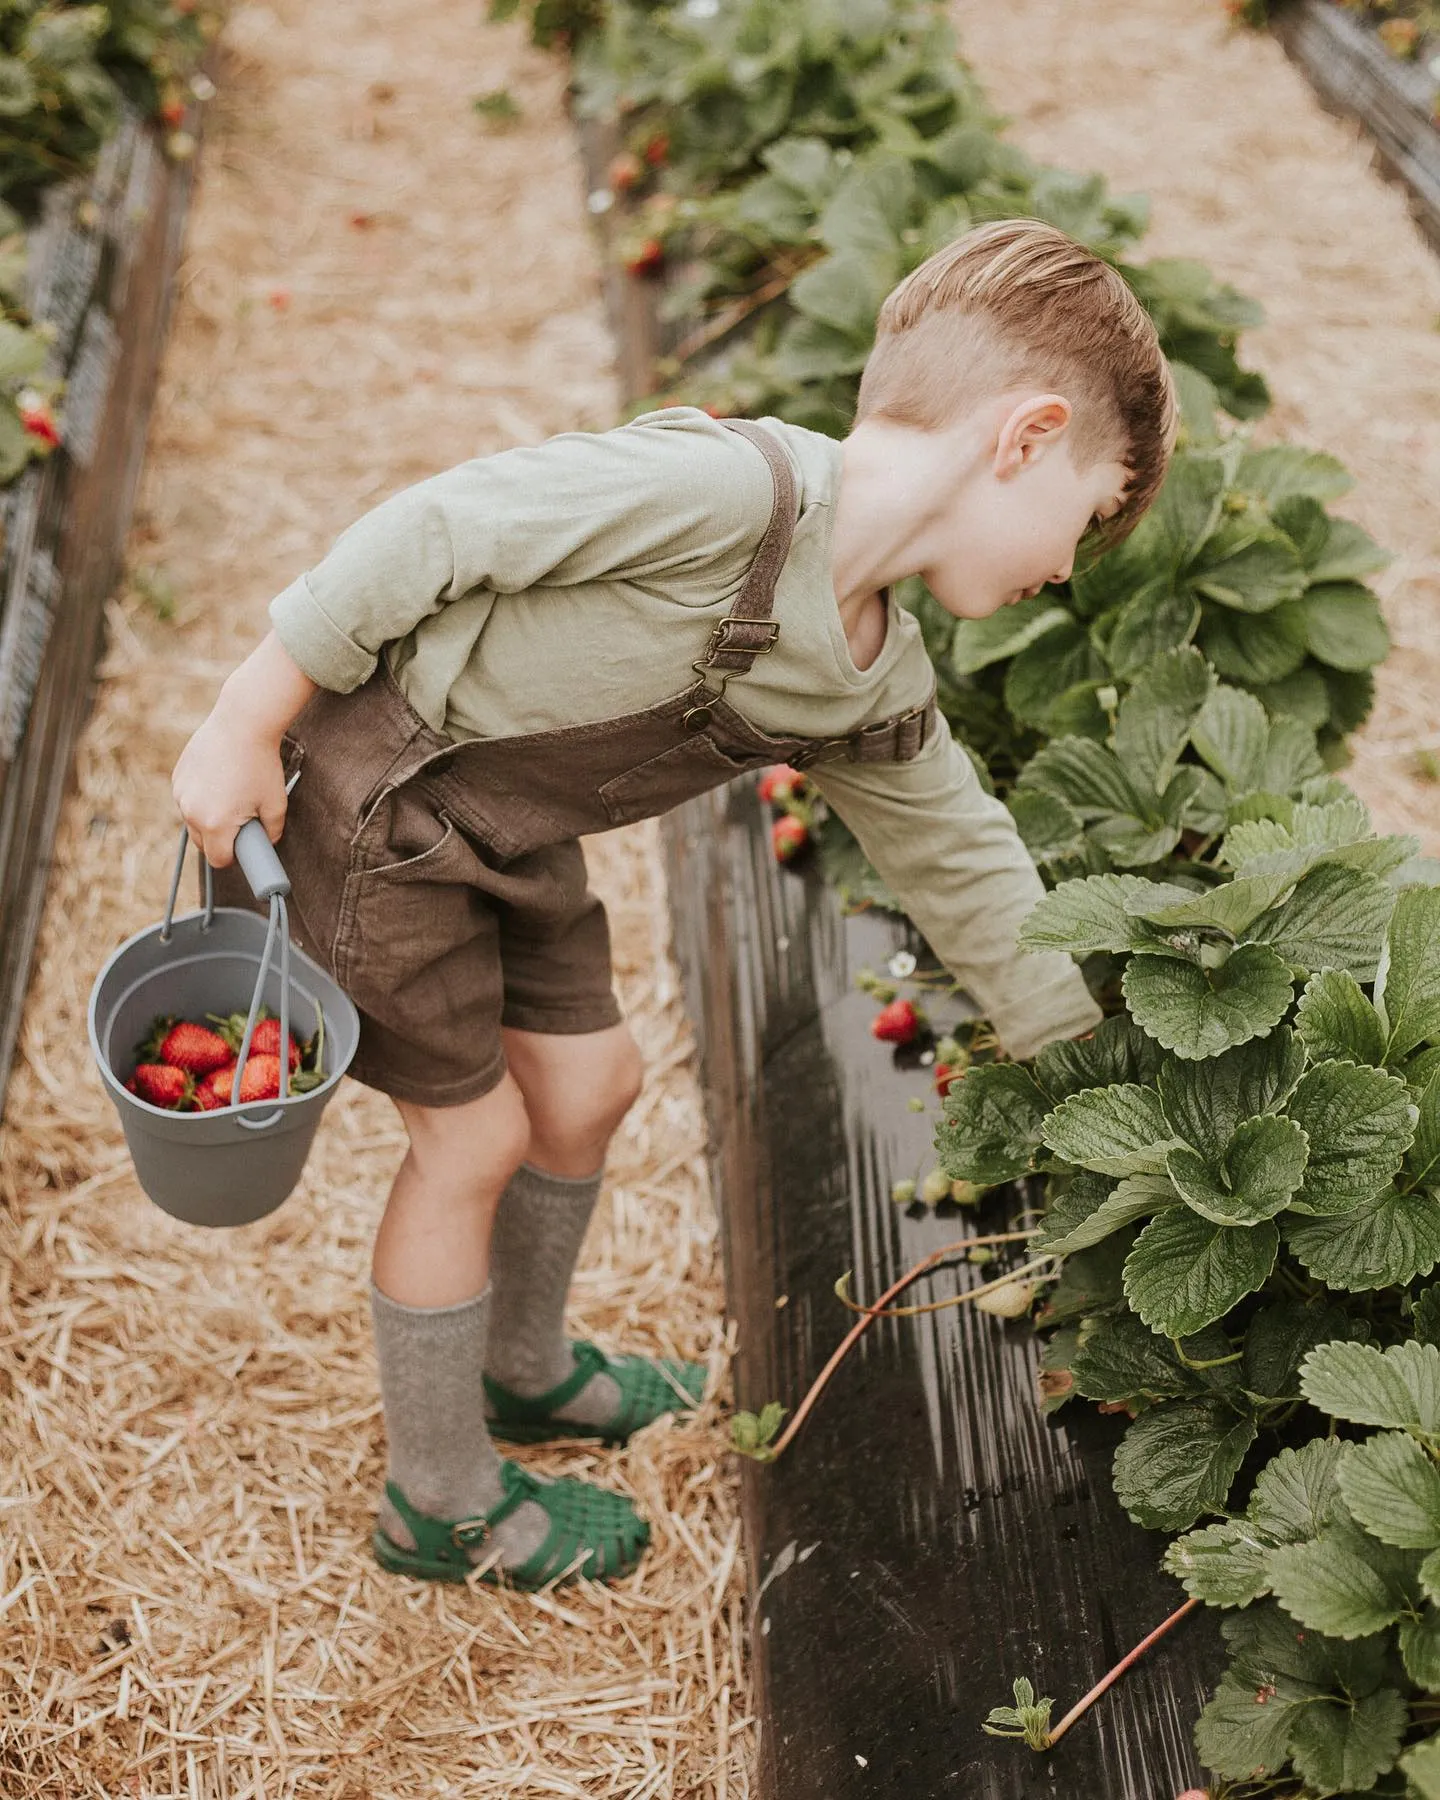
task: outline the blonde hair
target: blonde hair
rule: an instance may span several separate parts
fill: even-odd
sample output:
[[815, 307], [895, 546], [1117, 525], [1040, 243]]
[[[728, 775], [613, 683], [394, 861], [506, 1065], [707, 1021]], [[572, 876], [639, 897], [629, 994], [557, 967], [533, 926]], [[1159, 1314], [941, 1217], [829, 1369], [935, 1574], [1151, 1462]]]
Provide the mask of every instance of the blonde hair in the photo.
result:
[[1173, 379], [1150, 318], [1118, 270], [1056, 229], [1035, 219], [1015, 219], [980, 225], [930, 256], [891, 292], [879, 311], [876, 340], [860, 383], [856, 422], [875, 415], [928, 430], [942, 429], [985, 397], [1029, 381], [1072, 400], [1071, 454], [1080, 469], [1115, 454], [1132, 472], [1121, 510], [1094, 534], [1107, 548], [1126, 536], [1153, 500], [1165, 477], [1178, 429], [1179, 409]]

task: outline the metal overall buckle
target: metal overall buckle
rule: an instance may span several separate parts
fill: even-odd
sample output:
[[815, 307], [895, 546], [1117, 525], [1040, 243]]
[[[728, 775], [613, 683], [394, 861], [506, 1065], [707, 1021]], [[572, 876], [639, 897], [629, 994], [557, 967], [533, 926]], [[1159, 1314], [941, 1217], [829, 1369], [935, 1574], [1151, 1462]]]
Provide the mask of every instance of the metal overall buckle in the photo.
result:
[[729, 628], [733, 625], [763, 625], [767, 635], [765, 642], [752, 650], [748, 645], [743, 648], [752, 657], [769, 653], [774, 647], [780, 633], [779, 621], [741, 620], [728, 616], [714, 625], [702, 657], [692, 663], [691, 667], [701, 678], [702, 693], [695, 704], [688, 708], [681, 718], [682, 729], [692, 732], [704, 729], [711, 721], [715, 707], [724, 697], [730, 679], [734, 675], [747, 673], [749, 669], [720, 671], [718, 688], [711, 688], [710, 679], [714, 657], [720, 652], [737, 647], [731, 645]]

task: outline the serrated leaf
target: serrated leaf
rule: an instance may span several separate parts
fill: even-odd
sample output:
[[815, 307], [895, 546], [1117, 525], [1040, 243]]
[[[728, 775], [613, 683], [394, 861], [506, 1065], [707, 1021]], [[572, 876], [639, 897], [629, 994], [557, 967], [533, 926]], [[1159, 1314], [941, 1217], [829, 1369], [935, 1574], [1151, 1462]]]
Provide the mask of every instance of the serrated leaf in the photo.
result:
[[1280, 1236], [1270, 1221], [1252, 1226], [1225, 1226], [1204, 1219], [1185, 1206], [1160, 1213], [1142, 1230], [1125, 1262], [1124, 1289], [1133, 1309], [1152, 1329], [1176, 1338], [1194, 1333], [1224, 1316], [1238, 1301], [1261, 1286], [1273, 1268]]
[[1190, 643], [1201, 618], [1201, 607], [1192, 594], [1171, 587], [1164, 582], [1135, 593], [1119, 611], [1105, 644], [1107, 658], [1117, 678], [1132, 680], [1165, 653]]
[[1156, 1529], [1181, 1530], [1205, 1513], [1223, 1510], [1236, 1474], [1257, 1430], [1253, 1419], [1238, 1419], [1224, 1403], [1195, 1400], [1163, 1404], [1146, 1412], [1130, 1426], [1115, 1455], [1113, 1474], [1116, 1495], [1137, 1524]]
[[1393, 1766], [1400, 1750], [1409, 1717], [1406, 1702], [1395, 1689], [1386, 1687], [1358, 1701], [1321, 1701], [1299, 1710], [1291, 1730], [1291, 1754], [1296, 1768], [1316, 1796], [1354, 1794], [1372, 1788], [1379, 1776]]
[[1312, 972], [1326, 968], [1346, 969], [1362, 981], [1373, 980], [1396, 898], [1394, 889], [1372, 874], [1325, 863], [1304, 878], [1287, 901], [1259, 917], [1246, 931], [1247, 942], [1268, 945], [1289, 964]]
[[1220, 516], [1224, 485], [1224, 466], [1217, 456], [1190, 453], [1175, 457], [1152, 509], [1152, 528], [1164, 538], [1174, 562], [1188, 561], [1210, 536]]
[[1113, 864], [1123, 868], [1144, 867], [1161, 860], [1172, 852], [1180, 840], [1181, 830], [1178, 819], [1172, 823], [1154, 823], [1129, 815], [1117, 815], [1097, 821], [1091, 828], [1091, 837]]
[[1201, 653], [1189, 646], [1165, 653], [1141, 672], [1118, 709], [1114, 738], [1114, 752], [1137, 789], [1148, 796], [1162, 794], [1170, 780], [1193, 725], [1214, 684], [1214, 676]]
[[1081, 957], [1098, 950], [1132, 950], [1157, 943], [1159, 935], [1127, 911], [1126, 899], [1137, 890], [1147, 890], [1153, 885], [1136, 876], [1107, 874], [1063, 882], [1038, 902], [1019, 928], [1018, 941], [1022, 949], [1034, 952], [1064, 950]]
[[1299, 669], [1307, 657], [1305, 623], [1298, 600], [1258, 615], [1239, 613], [1217, 605], [1205, 609], [1195, 641], [1222, 677], [1252, 686], [1263, 686], [1286, 678]]
[[1298, 1370], [1305, 1355], [1318, 1344], [1334, 1339], [1346, 1339], [1364, 1335], [1364, 1322], [1351, 1320], [1346, 1313], [1333, 1306], [1289, 1300], [1272, 1303], [1255, 1314], [1244, 1337], [1244, 1386], [1252, 1393], [1272, 1400], [1299, 1398]]
[[1440, 1070], [1437, 1070], [1421, 1092], [1418, 1102], [1419, 1117], [1415, 1129], [1415, 1138], [1406, 1156], [1405, 1166], [1408, 1185], [1415, 1188], [1425, 1187], [1433, 1190], [1440, 1181]]
[[1400, 1651], [1407, 1673], [1417, 1686], [1432, 1692], [1440, 1690], [1440, 1611], [1432, 1605], [1426, 1607], [1418, 1618], [1402, 1620], [1398, 1634]]
[[1349, 1511], [1366, 1530], [1383, 1542], [1400, 1548], [1429, 1549], [1440, 1547], [1440, 1471], [1417, 1442], [1402, 1431], [1385, 1431], [1353, 1449], [1340, 1473], [1340, 1488]]
[[1127, 900], [1127, 910], [1165, 931], [1204, 927], [1220, 930], [1236, 938], [1292, 887], [1294, 878], [1286, 875], [1242, 875], [1198, 894], [1180, 891], [1166, 884], [1152, 884], [1152, 894], [1136, 893]]
[[1292, 854], [1296, 848], [1288, 828], [1270, 817], [1235, 822], [1227, 832], [1221, 847], [1221, 860], [1240, 873], [1248, 872], [1261, 858]]
[[1400, 1760], [1400, 1766], [1406, 1777], [1413, 1800], [1440, 1800], [1440, 1735], [1436, 1735], [1408, 1749]]
[[1333, 1525], [1309, 1542], [1282, 1546], [1273, 1553], [1269, 1565], [1271, 1588], [1282, 1607], [1306, 1628], [1346, 1640], [1361, 1638], [1395, 1623], [1405, 1606], [1405, 1599], [1355, 1546], [1354, 1538]]
[[1156, 955], [1133, 955], [1122, 976], [1122, 988], [1134, 1021], [1164, 1046], [1183, 1058], [1204, 1059], [1270, 1031], [1292, 1004], [1293, 990], [1288, 967], [1268, 947], [1250, 943], [1235, 950], [1219, 969], [1207, 970], [1187, 961]]
[[1272, 511], [1291, 495], [1307, 495], [1321, 501], [1333, 500], [1348, 492], [1354, 481], [1339, 460], [1325, 453], [1310, 451], [1288, 445], [1276, 445], [1246, 452], [1241, 460], [1235, 480], [1236, 487], [1262, 500]]
[[1378, 1016], [1353, 976], [1346, 970], [1326, 969], [1310, 978], [1298, 1004], [1295, 1027], [1312, 1061], [1340, 1058], [1366, 1064], [1380, 1064], [1384, 1059], [1384, 1037]]
[[1089, 1089], [1068, 1097], [1042, 1120], [1041, 1132], [1045, 1142], [1058, 1156], [1076, 1165], [1114, 1176], [1139, 1174], [1164, 1175], [1166, 1154], [1178, 1145], [1165, 1120], [1157, 1091], [1137, 1084], [1118, 1084], [1106, 1087]]
[[1163, 1567], [1182, 1584], [1188, 1594], [1216, 1607], [1244, 1607], [1269, 1591], [1268, 1560], [1274, 1542], [1245, 1519], [1195, 1529], [1170, 1544], [1163, 1558]]
[[1234, 1133], [1217, 1170], [1189, 1147], [1170, 1152], [1166, 1170], [1183, 1201], [1203, 1218], [1222, 1225], [1254, 1225], [1281, 1212], [1300, 1185], [1308, 1152], [1305, 1132], [1291, 1119], [1271, 1115], [1244, 1120]]
[[1244, 792], [1258, 785], [1269, 734], [1269, 722], [1264, 708], [1254, 696], [1228, 685], [1218, 684], [1208, 698], [1192, 730], [1192, 741], [1199, 755], [1233, 792]]
[[[1149, 1330], [1135, 1315], [1128, 1312], [1094, 1322], [1071, 1363], [1076, 1390], [1086, 1398], [1102, 1402], [1154, 1401], [1193, 1394], [1202, 1383], [1179, 1362], [1170, 1343]], [[1186, 1355], [1196, 1355], [1194, 1339], [1188, 1341]], [[1229, 1343], [1221, 1335], [1222, 1355]]]
[[1386, 1028], [1386, 1061], [1399, 1062], [1426, 1041], [1440, 1035], [1440, 889], [1420, 887], [1403, 890], [1396, 899], [1389, 928], [1383, 964], [1375, 979], [1375, 1003]]
[[[1044, 1219], [1040, 1232], [1029, 1240], [1034, 1254], [1068, 1255], [1100, 1242], [1122, 1227], [1179, 1203], [1179, 1197], [1166, 1176], [1137, 1175], [1124, 1178], [1114, 1188], [1097, 1195], [1090, 1188], [1080, 1189], [1081, 1176], [1077, 1176], [1070, 1191], [1051, 1206]], [[1103, 1178], [1085, 1172], [1084, 1177], [1104, 1187]]]
[[1418, 1577], [1422, 1591], [1432, 1603], [1440, 1604], [1440, 1549], [1428, 1554], [1421, 1563]]
[[1293, 1212], [1286, 1215], [1284, 1226], [1287, 1245], [1305, 1269], [1332, 1289], [1354, 1292], [1405, 1284], [1417, 1276], [1429, 1273], [1440, 1260], [1440, 1203], [1427, 1195], [1403, 1195], [1391, 1189], [1339, 1216], [1307, 1218]]
[[1318, 553], [1307, 566], [1311, 581], [1318, 582], [1354, 581], [1381, 571], [1391, 564], [1392, 557], [1358, 525], [1348, 519], [1326, 518], [1327, 531]]
[[[1068, 716], [1079, 698], [1082, 704], [1082, 718], [1091, 710], [1082, 703], [1090, 691], [1110, 678], [1109, 666], [1100, 655], [1084, 625], [1067, 612], [1062, 622], [1040, 640], [1015, 654], [1006, 671], [1003, 686], [1004, 704], [1013, 717], [1057, 739], [1068, 734], [1059, 722], [1062, 713]], [[1101, 717], [1098, 708], [1092, 708], [1098, 722]], [[1078, 734], [1089, 738], [1088, 730]]]
[[1415, 1299], [1411, 1324], [1413, 1335], [1422, 1342], [1440, 1345], [1440, 1282], [1421, 1291]]
[[1278, 1773], [1289, 1764], [1290, 1728], [1303, 1707], [1303, 1701], [1284, 1701], [1267, 1693], [1265, 1689], [1228, 1671], [1222, 1677], [1214, 1695], [1201, 1712], [1195, 1728], [1196, 1747], [1204, 1765], [1226, 1779], [1245, 1781]]
[[1198, 593], [1240, 613], [1264, 614], [1286, 601], [1297, 600], [1306, 589], [1308, 576], [1294, 545], [1285, 534], [1268, 526], [1257, 526], [1241, 516], [1225, 520], [1205, 544], [1198, 558], [1187, 573]]
[[1163, 1058], [1158, 1046], [1121, 1013], [1104, 1020], [1087, 1039], [1059, 1039], [1042, 1048], [1033, 1065], [1036, 1080], [1053, 1103], [1086, 1088], [1126, 1083], [1151, 1084]]
[[1380, 1070], [1344, 1061], [1324, 1061], [1309, 1069], [1300, 1080], [1286, 1105], [1287, 1114], [1301, 1126], [1309, 1141], [1309, 1158], [1300, 1192], [1293, 1203], [1297, 1211], [1324, 1215], [1348, 1212], [1385, 1189], [1400, 1166], [1413, 1135], [1410, 1095], [1403, 1080]]
[[1070, 614], [1048, 590], [1029, 599], [1016, 602], [985, 619], [959, 621], [951, 641], [950, 664], [955, 674], [968, 675], [1015, 655], [1060, 626], [1072, 623]]
[[1299, 792], [1310, 779], [1324, 776], [1326, 771], [1318, 750], [1315, 733], [1298, 719], [1283, 717], [1272, 719], [1260, 784], [1262, 790], [1288, 795]]
[[1131, 1246], [1133, 1234], [1128, 1228], [1094, 1246], [1068, 1256], [1063, 1263], [1059, 1280], [1051, 1288], [1036, 1317], [1037, 1324], [1043, 1328], [1097, 1315], [1124, 1306], [1123, 1275], [1124, 1260]]
[[1156, 1077], [1166, 1118], [1177, 1136], [1213, 1164], [1219, 1161], [1241, 1121], [1280, 1109], [1293, 1092], [1304, 1070], [1304, 1052], [1288, 1028], [1278, 1027], [1265, 1038], [1256, 1039], [1202, 1062], [1165, 1058]]
[[1039, 787], [1070, 803], [1087, 822], [1110, 815], [1142, 814], [1142, 800], [1114, 755], [1102, 745], [1084, 737], [1061, 737], [1044, 746], [1023, 768], [1016, 784], [1022, 789]]
[[1084, 827], [1079, 815], [1066, 803], [1054, 795], [1039, 789], [1026, 790], [1016, 789], [1009, 794], [1007, 804], [1026, 849], [1037, 863], [1043, 865], [1083, 853]]
[[1343, 1513], [1339, 1476], [1352, 1447], [1335, 1439], [1315, 1439], [1297, 1449], [1287, 1448], [1274, 1457], [1257, 1476], [1246, 1516], [1248, 1520], [1277, 1543], [1308, 1541], [1337, 1520]]
[[1383, 661], [1390, 648], [1390, 636], [1374, 593], [1356, 582], [1336, 582], [1311, 586], [1300, 601], [1308, 651], [1319, 661], [1343, 671], [1361, 672]]
[[1230, 1650], [1233, 1673], [1242, 1680], [1270, 1690], [1282, 1701], [1328, 1694], [1360, 1697], [1381, 1687], [1390, 1671], [1388, 1635], [1380, 1634], [1348, 1641], [1296, 1629], [1295, 1621], [1273, 1601], [1265, 1601], [1221, 1621], [1221, 1632]]
[[1324, 1412], [1352, 1423], [1417, 1433], [1429, 1437], [1440, 1435], [1440, 1348], [1412, 1340], [1382, 1350], [1369, 1345], [1333, 1342], [1319, 1346], [1308, 1355], [1301, 1369], [1301, 1389], [1307, 1399]]
[[1011, 1180], [1026, 1172], [1031, 1166], [1047, 1104], [1028, 1072], [1013, 1063], [992, 1063], [970, 1068], [964, 1081], [953, 1084], [944, 1101], [943, 1116], [936, 1130], [935, 1145], [942, 1166], [951, 1176], [988, 1186]]

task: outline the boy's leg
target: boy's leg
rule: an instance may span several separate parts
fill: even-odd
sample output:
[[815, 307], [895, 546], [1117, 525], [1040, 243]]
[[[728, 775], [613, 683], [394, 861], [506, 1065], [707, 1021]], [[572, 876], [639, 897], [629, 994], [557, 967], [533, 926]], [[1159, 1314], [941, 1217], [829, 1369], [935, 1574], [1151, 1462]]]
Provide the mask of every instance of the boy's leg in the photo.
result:
[[[620, 1573], [648, 1533], [622, 1498], [564, 1483], [522, 1490], [489, 1439], [480, 1371], [484, 1367], [491, 1305], [488, 1284], [491, 1233], [497, 1202], [529, 1146], [529, 1124], [519, 1087], [508, 1074], [492, 1092], [460, 1107], [427, 1108], [397, 1101], [411, 1141], [376, 1238], [372, 1300], [378, 1362], [389, 1444], [389, 1477], [411, 1510], [433, 1521], [473, 1520], [505, 1506], [471, 1560], [498, 1554], [501, 1568], [516, 1570], [536, 1556], [565, 1520], [581, 1526], [561, 1553], [567, 1563], [578, 1552], [593, 1551], [589, 1573]], [[403, 1553], [417, 1552], [417, 1536], [387, 1495], [380, 1500], [378, 1545], [393, 1566], [406, 1566]]]
[[[697, 1366], [647, 1364], [635, 1358], [609, 1360], [586, 1347], [577, 1354], [564, 1333], [565, 1301], [598, 1194], [606, 1150], [615, 1130], [640, 1092], [644, 1064], [632, 1036], [624, 1025], [589, 1033], [549, 1034], [506, 1028], [503, 1033], [507, 1062], [524, 1098], [530, 1125], [529, 1151], [500, 1200], [493, 1238], [491, 1327], [485, 1373], [492, 1403], [492, 1424], [500, 1436], [540, 1439], [576, 1426], [617, 1440], [661, 1413], [696, 1403], [704, 1375]], [[563, 1396], [532, 1419], [517, 1405], [558, 1392]]]

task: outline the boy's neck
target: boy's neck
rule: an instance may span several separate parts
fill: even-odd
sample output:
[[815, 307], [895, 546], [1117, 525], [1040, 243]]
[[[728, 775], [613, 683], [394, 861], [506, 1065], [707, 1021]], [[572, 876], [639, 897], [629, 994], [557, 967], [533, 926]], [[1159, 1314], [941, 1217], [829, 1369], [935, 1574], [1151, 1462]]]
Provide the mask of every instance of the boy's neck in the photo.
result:
[[862, 421], [843, 442], [841, 477], [835, 501], [830, 574], [837, 605], [852, 660], [858, 670], [869, 669], [880, 653], [886, 638], [888, 588], [915, 570], [911, 489], [907, 492], [904, 468], [906, 440], [914, 435], [882, 418]]

